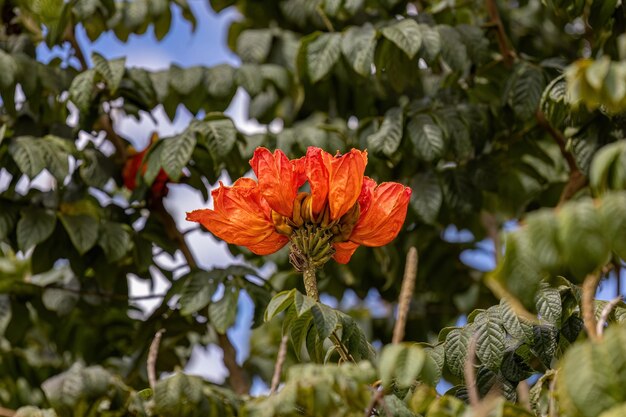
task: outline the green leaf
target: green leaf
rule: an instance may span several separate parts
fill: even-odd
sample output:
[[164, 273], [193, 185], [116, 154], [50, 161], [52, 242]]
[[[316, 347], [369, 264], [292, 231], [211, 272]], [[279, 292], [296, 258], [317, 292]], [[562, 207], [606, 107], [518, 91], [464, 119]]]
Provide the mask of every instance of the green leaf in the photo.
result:
[[126, 255], [132, 247], [132, 241], [128, 230], [128, 226], [120, 223], [109, 221], [103, 221], [100, 228], [100, 233], [98, 239], [98, 244], [103, 250], [109, 262], [116, 262]]
[[532, 342], [533, 338], [533, 334], [532, 325], [523, 320], [516, 314], [508, 301], [503, 297], [499, 303], [502, 322], [503, 326], [509, 335], [518, 340], [523, 341]]
[[337, 327], [338, 321], [337, 313], [333, 309], [323, 304], [319, 303], [313, 306], [312, 306], [310, 310], [313, 317], [313, 322], [317, 330], [318, 336], [322, 341], [328, 337], [335, 329]]
[[160, 147], [162, 148], [160, 152], [161, 162], [162, 167], [172, 181], [178, 181], [182, 174], [183, 169], [189, 161], [196, 145], [196, 136], [189, 128], [182, 133], [171, 138], [164, 139]]
[[331, 70], [339, 59], [341, 52], [341, 35], [337, 33], [320, 33], [312, 35], [309, 43], [302, 45], [306, 47], [306, 67], [310, 80], [314, 84], [324, 78]]
[[411, 198], [411, 206], [417, 213], [421, 220], [428, 224], [435, 224], [443, 201], [443, 193], [437, 176], [432, 172], [425, 172], [417, 175], [411, 182], [411, 189], [420, 191], [412, 193]]
[[236, 52], [244, 63], [255, 63], [259, 64], [265, 62], [271, 50], [273, 36], [271, 30], [267, 29], [248, 29], [241, 32], [237, 40]]
[[442, 41], [440, 33], [437, 29], [430, 26], [424, 24], [420, 24], [419, 26], [422, 37], [422, 48], [424, 52], [425, 58], [428, 61], [433, 61], [438, 56], [441, 51], [442, 45]]
[[212, 325], [218, 333], [225, 334], [228, 328], [234, 324], [237, 312], [238, 296], [238, 289], [232, 286], [226, 286], [223, 297], [219, 300], [210, 304], [208, 309], [209, 319]]
[[217, 280], [219, 276], [216, 270], [207, 272], [205, 271], [197, 271], [189, 273], [187, 276], [180, 278], [185, 280], [181, 292], [181, 297], [179, 302], [181, 306], [181, 315], [187, 315], [192, 314], [206, 307], [210, 302], [217, 288]]
[[9, 296], [6, 294], [0, 294], [0, 338], [4, 338], [4, 336], [7, 326], [11, 323], [12, 313], [11, 304]]
[[223, 117], [223, 115], [210, 115], [206, 117], [204, 121], [192, 122], [190, 129], [199, 134], [201, 143], [204, 143], [211, 154], [216, 161], [226, 157], [232, 150], [236, 142], [237, 131], [231, 119]]
[[464, 329], [458, 328], [452, 330], [447, 334], [444, 345], [445, 353], [445, 361], [448, 368], [453, 374], [459, 377], [463, 376], [463, 371], [469, 345], [469, 333]]
[[553, 325], [558, 325], [560, 322], [562, 311], [562, 305], [559, 291], [554, 288], [546, 287], [537, 293], [536, 298], [537, 310], [539, 317], [541, 320]]
[[171, 417], [181, 417], [186, 416], [193, 417], [197, 417], [209, 415], [208, 402], [204, 396], [202, 379], [198, 377], [186, 375], [179, 371], [172, 376], [165, 379], [159, 380], [154, 388], [154, 414]]
[[87, 111], [91, 103], [92, 94], [94, 85], [95, 84], [96, 70], [92, 69], [89, 69], [79, 74], [73, 79], [69, 89], [70, 100], [72, 101], [81, 112]]
[[0, 240], [5, 239], [12, 231], [17, 221], [19, 214], [19, 206], [11, 204], [4, 200], [0, 200], [0, 205], [2, 205], [2, 210], [0, 210]]
[[67, 232], [74, 246], [81, 255], [84, 254], [95, 245], [98, 239], [99, 224], [97, 219], [89, 215], [83, 214], [73, 215], [59, 214], [59, 217]]
[[608, 262], [610, 254], [610, 248], [602, 229], [598, 213], [591, 199], [572, 201], [564, 205], [558, 215], [559, 241], [562, 248], [564, 263], [568, 265], [574, 276], [581, 280], [589, 274]]
[[300, 361], [300, 357], [303, 344], [305, 343], [307, 334], [312, 324], [312, 314], [308, 311], [291, 321], [288, 329], [289, 337], [291, 341], [296, 356]]
[[21, 210], [21, 217], [17, 225], [17, 236], [18, 246], [23, 252], [38, 244], [46, 240], [53, 233], [56, 223], [56, 216], [51, 210], [29, 207]]
[[384, 387], [388, 388], [394, 385], [399, 389], [405, 389], [410, 387], [418, 378], [424, 366], [426, 358], [426, 354], [419, 346], [406, 344], [395, 344], [385, 346], [382, 351], [379, 367], [380, 376]]
[[4, 90], [8, 89], [13, 86], [16, 81], [18, 73], [19, 68], [17, 63], [15, 59], [10, 55], [3, 50], [0, 50], [0, 90]]
[[300, 316], [310, 310], [312, 306], [316, 304], [315, 300], [307, 296], [302, 294], [298, 291], [295, 291], [294, 294], [293, 304], [296, 310], [297, 316]]
[[280, 292], [273, 297], [270, 301], [266, 309], [265, 314], [265, 322], [270, 320], [293, 304], [294, 300], [295, 289]]
[[120, 84], [125, 73], [125, 65], [126, 57], [110, 60], [108, 63], [110, 71], [110, 78], [106, 79], [107, 84], [112, 93], [116, 92]]
[[441, 157], [445, 150], [445, 143], [443, 133], [439, 127], [434, 121], [431, 116], [424, 114], [420, 114], [411, 118], [407, 124], [407, 132], [410, 139], [414, 146], [413, 150], [415, 155], [422, 160], [427, 161], [433, 161]]
[[441, 56], [445, 62], [449, 65], [452, 70], [457, 71], [464, 71], [470, 63], [467, 54], [467, 50], [461, 39], [460, 34], [452, 27], [445, 25], [439, 25], [437, 29], [443, 42], [441, 42]]
[[372, 66], [376, 44], [376, 31], [370, 23], [363, 26], [357, 27], [351, 27], [343, 34], [341, 46], [343, 54], [356, 72], [363, 77], [369, 77], [372, 72]]
[[169, 83], [174, 90], [182, 96], [186, 96], [194, 93], [194, 92], [198, 93], [198, 89], [204, 82], [204, 76], [205, 72], [203, 67], [197, 66], [183, 69], [173, 64], [169, 72]]
[[476, 354], [484, 366], [495, 372], [499, 369], [505, 349], [505, 334], [501, 324], [500, 310], [495, 306], [480, 315], [482, 319], [477, 318], [475, 322]]
[[420, 49], [422, 44], [422, 34], [419, 26], [416, 21], [410, 18], [406, 18], [399, 21], [390, 26], [384, 27], [381, 31], [383, 36], [392, 42], [406, 54], [408, 58], [413, 59], [414, 57]]
[[390, 156], [397, 151], [401, 143], [404, 119], [403, 110], [397, 106], [388, 110], [385, 114], [383, 122], [378, 130], [367, 137], [367, 147], [374, 153]]
[[23, 136], [12, 139], [9, 148], [9, 152], [20, 170], [31, 179], [35, 178], [46, 166], [46, 156], [43, 148], [39, 144], [41, 139], [35, 138], [31, 136]]
[[534, 325], [533, 327], [534, 341], [533, 339], [532, 349], [546, 367], [550, 369], [552, 360], [556, 352], [558, 344], [559, 333], [558, 328], [552, 325]]
[[539, 106], [540, 101], [545, 85], [545, 80], [542, 72], [539, 68], [529, 65], [523, 65], [517, 71], [513, 77], [511, 91], [510, 89], [509, 103], [516, 115], [522, 120], [527, 120], [533, 118]]
[[47, 135], [45, 137], [35, 140], [34, 146], [40, 146], [44, 155], [44, 160], [46, 163], [46, 168], [61, 184], [65, 178], [69, 175], [69, 161], [68, 159], [70, 155], [68, 151], [74, 144], [64, 139], [51, 135]]

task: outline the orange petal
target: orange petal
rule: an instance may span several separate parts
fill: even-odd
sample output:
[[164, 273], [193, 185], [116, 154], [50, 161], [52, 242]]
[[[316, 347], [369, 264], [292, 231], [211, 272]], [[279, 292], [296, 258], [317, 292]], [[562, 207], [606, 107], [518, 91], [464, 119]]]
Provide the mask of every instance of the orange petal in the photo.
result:
[[350, 241], [360, 244], [373, 247], [385, 245], [395, 238], [401, 229], [405, 219], [408, 205], [411, 194], [411, 189], [395, 182], [387, 182], [381, 184], [372, 191], [369, 205], [359, 219], [350, 237]]
[[334, 243], [333, 246], [335, 249], [335, 253], [332, 258], [337, 262], [341, 264], [347, 264], [351, 257], [358, 247], [359, 245], [350, 241], [346, 242]]
[[333, 158], [321, 149], [316, 147], [308, 147], [305, 159], [305, 172], [311, 188], [312, 204], [312, 210], [314, 215], [317, 216], [323, 209], [327, 199], [329, 184], [329, 174], [324, 162], [322, 154], [326, 154], [329, 158]]
[[352, 149], [349, 153], [337, 157], [333, 157], [323, 151], [322, 158], [329, 174], [329, 183], [328, 198], [330, 209], [331, 219], [335, 220], [344, 215], [356, 202], [361, 192], [363, 180], [363, 176], [367, 162], [367, 151], [360, 151], [356, 149]]
[[277, 234], [271, 220], [270, 209], [260, 194], [260, 190], [255, 181], [249, 178], [241, 178], [231, 187], [227, 187], [220, 183], [220, 187], [212, 192], [214, 200], [214, 209], [202, 209], [187, 213], [187, 220], [199, 222], [217, 237], [229, 243], [247, 247], [255, 253], [264, 255], [275, 252], [287, 243], [288, 237]]
[[297, 171], [298, 165], [288, 159], [286, 155], [280, 150], [276, 150], [273, 155], [267, 148], [260, 147], [255, 150], [253, 157], [250, 161], [250, 164], [257, 177], [260, 191], [263, 196], [273, 210], [285, 216], [291, 217], [293, 209], [293, 201], [301, 184], [297, 184], [301, 178]]

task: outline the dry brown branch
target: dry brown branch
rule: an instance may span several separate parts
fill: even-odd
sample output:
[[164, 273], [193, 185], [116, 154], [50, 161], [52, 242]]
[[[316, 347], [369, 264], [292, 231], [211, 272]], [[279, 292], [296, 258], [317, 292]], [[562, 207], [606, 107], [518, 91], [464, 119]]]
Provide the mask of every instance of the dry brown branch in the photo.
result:
[[584, 324], [589, 338], [593, 341], [597, 341], [599, 338], [597, 331], [597, 324], [595, 316], [595, 298], [596, 290], [602, 276], [602, 272], [595, 272], [586, 276], [583, 282], [582, 287], [581, 307]]
[[405, 269], [398, 305], [397, 318], [394, 327], [392, 339], [392, 343], [396, 344], [401, 342], [404, 338], [406, 322], [407, 321], [408, 313], [414, 290], [417, 275], [418, 261], [418, 253], [415, 247], [411, 247], [407, 255]]
[[620, 294], [619, 296], [614, 298], [607, 303], [602, 310], [600, 318], [597, 323], [596, 328], [597, 337], [601, 338], [603, 334], [606, 323], [611, 312], [623, 298]]
[[496, 1], [494, 0], [486, 0], [486, 6], [490, 19], [490, 23], [496, 30], [496, 34], [499, 47], [504, 62], [507, 67], [511, 66], [516, 55], [514, 50], [509, 45], [508, 39], [503, 26], [497, 6]]
[[574, 196], [579, 191], [587, 185], [588, 181], [587, 177], [579, 169], [572, 153], [567, 150], [566, 145], [566, 140], [562, 133], [553, 127], [546, 118], [543, 112], [539, 111], [536, 114], [536, 118], [539, 126], [546, 130], [555, 141], [559, 147], [560, 151], [567, 163], [569, 170], [569, 179], [561, 194], [557, 207], [559, 207]]
[[147, 361], [147, 370], [149, 385], [152, 390], [154, 390], [157, 381], [156, 372], [156, 360], [157, 362], [159, 348], [162, 335], [165, 331], [165, 329], [159, 329], [156, 333], [150, 345], [149, 350]]
[[289, 340], [288, 335], [283, 335], [279, 348], [276, 362], [272, 379], [271, 384], [270, 395], [276, 392], [280, 381], [282, 370], [286, 357], [287, 352], [288, 340]]

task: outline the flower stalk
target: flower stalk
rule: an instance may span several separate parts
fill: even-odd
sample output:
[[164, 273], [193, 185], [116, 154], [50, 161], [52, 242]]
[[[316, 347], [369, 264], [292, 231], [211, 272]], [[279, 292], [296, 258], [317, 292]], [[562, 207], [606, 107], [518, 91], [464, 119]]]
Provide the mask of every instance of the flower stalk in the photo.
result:
[[[317, 302], [319, 302], [319, 293], [317, 288], [316, 273], [315, 268], [308, 268], [303, 271], [303, 276], [306, 294], [308, 297], [312, 298]], [[341, 341], [334, 329], [329, 336], [329, 339], [333, 342], [342, 362], [356, 362], [349, 352], [346, 346]]]

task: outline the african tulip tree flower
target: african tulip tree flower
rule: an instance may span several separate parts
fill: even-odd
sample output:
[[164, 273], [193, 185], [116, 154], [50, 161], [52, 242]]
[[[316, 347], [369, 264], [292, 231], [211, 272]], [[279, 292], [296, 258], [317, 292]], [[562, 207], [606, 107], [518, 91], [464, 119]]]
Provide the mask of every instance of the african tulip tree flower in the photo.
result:
[[[368, 152], [354, 149], [345, 154], [333, 156], [317, 147], [309, 147], [305, 157], [291, 161], [280, 149], [272, 153], [264, 148], [257, 148], [250, 163], [258, 181], [248, 178], [241, 178], [229, 187], [222, 184], [213, 192], [214, 209], [202, 209], [187, 213], [187, 220], [199, 222], [216, 236], [229, 243], [244, 246], [260, 256], [279, 251], [286, 243], [291, 242], [290, 262], [300, 271], [321, 266], [332, 257], [339, 263], [347, 263], [359, 245], [375, 247], [387, 244], [397, 236], [404, 222], [412, 189], [395, 182], [377, 183], [364, 175]], [[310, 192], [298, 191], [308, 180]]]
[[[122, 175], [125, 187], [132, 191], [137, 188], [137, 176], [140, 172], [143, 176], [147, 169], [147, 161], [144, 160], [150, 148], [158, 139], [157, 133], [153, 133], [149, 144], [143, 151], [137, 152], [133, 147], [129, 147], [128, 152], [129, 155], [123, 167]], [[169, 182], [169, 178], [165, 171], [161, 169], [154, 180], [151, 187], [151, 196], [155, 198], [160, 198], [165, 197], [168, 193], [167, 182]]]

